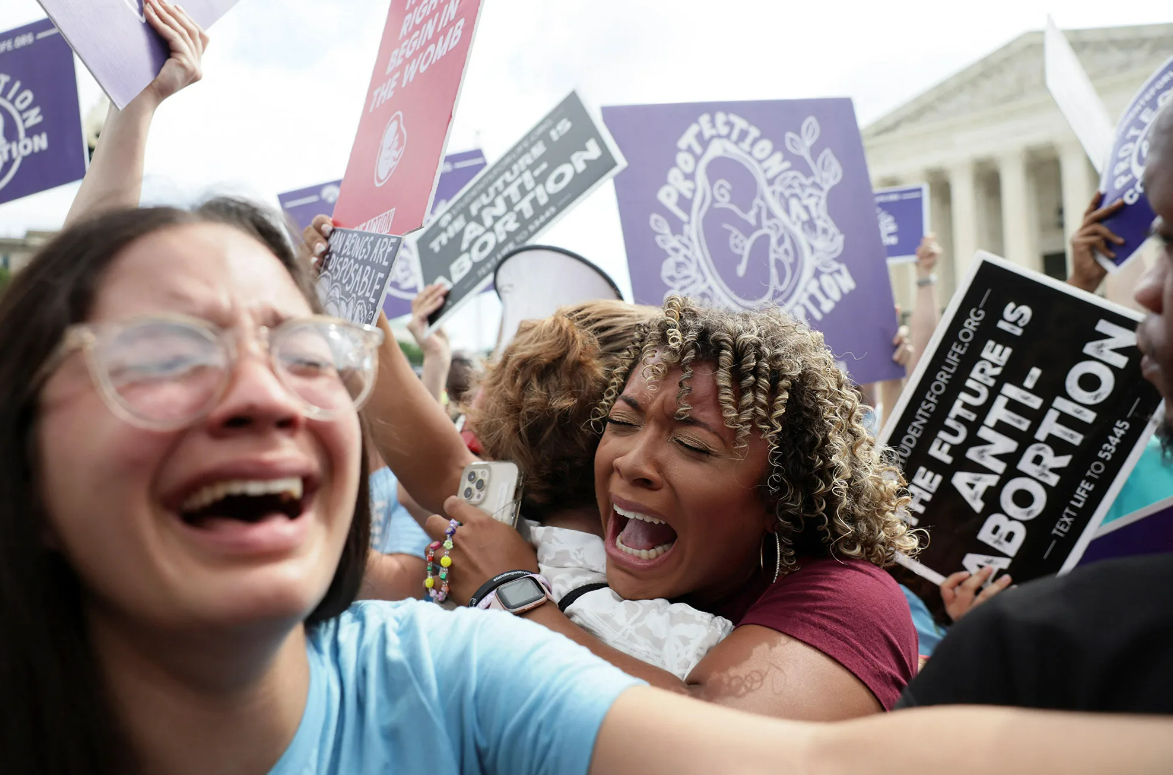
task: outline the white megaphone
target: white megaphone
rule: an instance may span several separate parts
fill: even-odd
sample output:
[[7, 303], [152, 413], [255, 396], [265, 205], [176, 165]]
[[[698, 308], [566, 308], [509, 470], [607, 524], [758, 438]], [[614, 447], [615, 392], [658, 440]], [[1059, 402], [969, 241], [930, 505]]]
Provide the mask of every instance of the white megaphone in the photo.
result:
[[494, 286], [503, 306], [501, 327], [494, 355], [499, 355], [509, 345], [523, 321], [547, 318], [561, 306], [599, 299], [624, 300], [616, 283], [604, 272], [586, 259], [568, 250], [550, 246], [527, 245], [510, 252], [500, 260], [494, 275]]

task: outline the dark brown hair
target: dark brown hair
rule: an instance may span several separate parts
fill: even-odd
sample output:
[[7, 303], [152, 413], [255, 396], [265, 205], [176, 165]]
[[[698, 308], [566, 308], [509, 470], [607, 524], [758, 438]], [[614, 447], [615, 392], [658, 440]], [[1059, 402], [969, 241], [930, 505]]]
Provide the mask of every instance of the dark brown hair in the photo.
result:
[[499, 359], [488, 367], [480, 385], [482, 392], [469, 411], [468, 422], [489, 459], [511, 461], [518, 465], [523, 484], [523, 507], [529, 517], [540, 520], [554, 509], [595, 504], [593, 459], [601, 434], [591, 421], [592, 413], [604, 394], [612, 370], [628, 347], [639, 324], [652, 320], [660, 310], [612, 300], [598, 300], [562, 307], [550, 318], [524, 322]]
[[[156, 231], [185, 224], [214, 223], [235, 227], [268, 247], [287, 269], [316, 311], [321, 308], [278, 217], [242, 200], [214, 199], [192, 212], [163, 208], [110, 212], [67, 229], [41, 249], [0, 298], [0, 329], [9, 334], [0, 354], [0, 514], [0, 692], [7, 708], [0, 716], [0, 756], [4, 772], [13, 775], [71, 775], [134, 771], [133, 757], [104, 689], [86, 628], [79, 579], [64, 558], [43, 542], [46, 518], [39, 492], [35, 432], [39, 388], [31, 381], [58, 346], [66, 327], [86, 320], [104, 276], [116, 257], [131, 243]], [[369, 540], [369, 500], [365, 453], [354, 517], [340, 563], [326, 595], [306, 622], [310, 625], [338, 615], [354, 600], [361, 582]]]

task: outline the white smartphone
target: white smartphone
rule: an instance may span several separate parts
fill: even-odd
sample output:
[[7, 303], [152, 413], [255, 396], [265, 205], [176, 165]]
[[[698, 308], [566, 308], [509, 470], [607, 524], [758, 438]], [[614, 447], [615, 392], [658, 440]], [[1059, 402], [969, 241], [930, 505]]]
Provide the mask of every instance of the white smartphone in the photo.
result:
[[518, 524], [521, 488], [518, 466], [511, 462], [479, 462], [468, 465], [463, 472], [458, 493], [458, 497], [485, 512], [495, 519], [516, 528]]

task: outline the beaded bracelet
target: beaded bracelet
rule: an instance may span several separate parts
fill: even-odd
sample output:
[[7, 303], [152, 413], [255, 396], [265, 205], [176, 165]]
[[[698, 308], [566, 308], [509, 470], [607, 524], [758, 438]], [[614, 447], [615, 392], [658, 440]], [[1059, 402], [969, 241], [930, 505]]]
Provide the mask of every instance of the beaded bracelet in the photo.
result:
[[[435, 541], [428, 546], [426, 554], [427, 565], [426, 569], [427, 577], [424, 583], [430, 597], [435, 603], [442, 603], [446, 601], [449, 591], [449, 584], [448, 577], [452, 563], [450, 552], [454, 546], [453, 539], [457, 528], [461, 524], [453, 518], [445, 532], [446, 537], [443, 542]], [[438, 575], [440, 586], [438, 590], [436, 588], [435, 565], [434, 559], [436, 551], [443, 546], [444, 552], [439, 562], [441, 568]]]

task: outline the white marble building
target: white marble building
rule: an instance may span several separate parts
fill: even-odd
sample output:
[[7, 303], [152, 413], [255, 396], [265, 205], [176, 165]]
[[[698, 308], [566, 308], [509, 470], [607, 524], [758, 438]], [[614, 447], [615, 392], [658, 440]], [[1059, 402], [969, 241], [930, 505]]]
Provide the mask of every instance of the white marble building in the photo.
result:
[[[1098, 181], [1094, 168], [1045, 87], [1043, 32], [1027, 33], [865, 128], [863, 134], [874, 188], [928, 181], [931, 187], [931, 223], [947, 255], [938, 269], [941, 304], [946, 303], [976, 250], [985, 249], [1032, 268], [1065, 278], [1068, 264], [1068, 237], [1077, 229]], [[1173, 24], [1068, 31], [1067, 36], [1115, 121], [1145, 80], [1173, 54]], [[907, 310], [915, 291], [912, 266], [894, 267], [893, 281], [897, 299]]]

